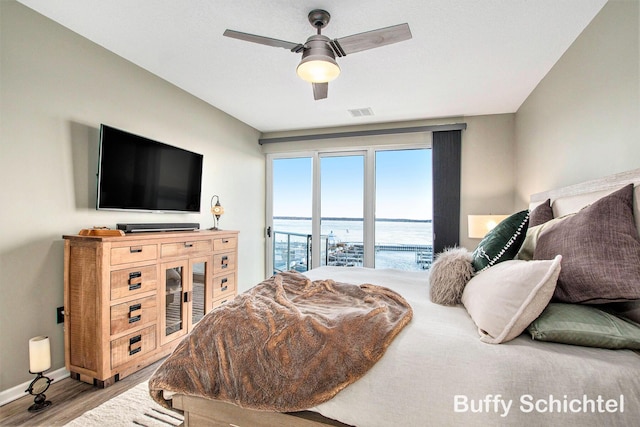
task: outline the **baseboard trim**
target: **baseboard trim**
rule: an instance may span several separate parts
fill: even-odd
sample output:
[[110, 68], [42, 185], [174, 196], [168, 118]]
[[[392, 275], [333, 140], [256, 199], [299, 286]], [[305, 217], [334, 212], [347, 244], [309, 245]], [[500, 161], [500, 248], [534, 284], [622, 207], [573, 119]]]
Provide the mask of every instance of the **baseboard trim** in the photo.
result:
[[[4, 405], [20, 398], [24, 396], [28, 395], [27, 389], [32, 380], [31, 380], [6, 390], [0, 392], [0, 406]], [[52, 379], [52, 383], [70, 376], [70, 373], [65, 368], [61, 368], [54, 371], [49, 372], [45, 373], [48, 378]]]

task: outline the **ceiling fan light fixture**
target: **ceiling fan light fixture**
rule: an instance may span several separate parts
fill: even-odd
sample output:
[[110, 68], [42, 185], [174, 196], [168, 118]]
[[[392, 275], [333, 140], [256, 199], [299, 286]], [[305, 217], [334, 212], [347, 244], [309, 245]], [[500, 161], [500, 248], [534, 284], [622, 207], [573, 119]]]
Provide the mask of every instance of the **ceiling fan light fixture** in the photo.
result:
[[308, 56], [302, 60], [298, 66], [296, 71], [299, 77], [307, 82], [316, 83], [322, 83], [329, 82], [338, 77], [340, 73], [340, 69], [337, 63], [334, 59], [329, 57], [315, 55], [317, 56]]
[[335, 59], [335, 55], [328, 44], [329, 38], [323, 35], [320, 34], [309, 37], [305, 43], [301, 61], [296, 70], [299, 77], [304, 80], [311, 83], [327, 83], [337, 78], [340, 73], [340, 69]]

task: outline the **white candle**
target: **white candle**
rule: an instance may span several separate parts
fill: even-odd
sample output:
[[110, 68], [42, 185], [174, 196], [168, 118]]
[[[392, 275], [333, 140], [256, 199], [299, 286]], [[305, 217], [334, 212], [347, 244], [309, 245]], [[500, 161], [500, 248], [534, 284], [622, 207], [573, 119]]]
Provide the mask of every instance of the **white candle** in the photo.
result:
[[49, 338], [45, 336], [37, 336], [29, 340], [29, 349], [30, 371], [32, 373], [40, 373], [45, 371], [51, 367], [50, 346]]

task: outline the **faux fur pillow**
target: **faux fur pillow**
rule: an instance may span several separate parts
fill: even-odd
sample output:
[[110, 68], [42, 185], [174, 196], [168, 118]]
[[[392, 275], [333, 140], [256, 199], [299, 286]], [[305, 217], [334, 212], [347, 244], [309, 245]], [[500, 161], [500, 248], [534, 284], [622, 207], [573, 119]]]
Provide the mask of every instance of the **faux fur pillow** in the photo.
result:
[[474, 270], [472, 262], [473, 258], [471, 253], [465, 248], [454, 247], [448, 249], [437, 255], [430, 269], [430, 295], [432, 302], [443, 305], [452, 306], [461, 303], [461, 299], [464, 288], [467, 283], [472, 277]]

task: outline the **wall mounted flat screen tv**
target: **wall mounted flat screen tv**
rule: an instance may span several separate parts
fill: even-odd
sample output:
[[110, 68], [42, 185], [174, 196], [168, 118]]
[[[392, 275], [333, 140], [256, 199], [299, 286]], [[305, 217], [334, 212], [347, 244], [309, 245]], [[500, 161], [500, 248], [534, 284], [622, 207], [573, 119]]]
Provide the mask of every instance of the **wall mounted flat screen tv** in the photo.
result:
[[102, 124], [100, 130], [99, 166], [98, 175], [97, 209], [114, 210], [127, 210], [147, 212], [183, 212], [187, 213], [200, 212], [201, 188], [203, 155], [159, 142]]

